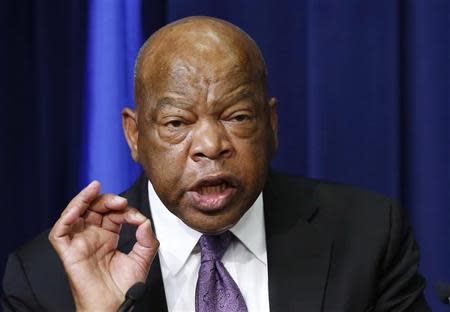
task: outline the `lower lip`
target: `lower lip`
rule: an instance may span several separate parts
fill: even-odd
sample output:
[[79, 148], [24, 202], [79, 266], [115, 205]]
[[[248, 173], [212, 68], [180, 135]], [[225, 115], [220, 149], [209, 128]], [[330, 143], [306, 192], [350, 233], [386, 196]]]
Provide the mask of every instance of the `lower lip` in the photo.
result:
[[193, 201], [194, 201], [195, 206], [201, 210], [208, 211], [217, 211], [223, 209], [226, 204], [228, 203], [235, 191], [235, 188], [228, 188], [223, 191], [219, 193], [205, 194], [201, 194], [197, 192], [193, 191], [189, 192]]

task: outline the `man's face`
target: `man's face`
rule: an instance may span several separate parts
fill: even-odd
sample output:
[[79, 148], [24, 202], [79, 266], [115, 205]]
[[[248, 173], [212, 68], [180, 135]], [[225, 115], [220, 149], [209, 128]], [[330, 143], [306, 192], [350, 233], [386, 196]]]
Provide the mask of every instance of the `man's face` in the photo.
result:
[[136, 158], [141, 163], [161, 200], [170, 211], [192, 228], [205, 233], [219, 233], [233, 226], [254, 202], [264, 185], [270, 160], [275, 145], [276, 115], [274, 98], [267, 102], [261, 82], [252, 79], [253, 74], [233, 57], [214, 56], [210, 59], [186, 57], [171, 60], [152, 82], [150, 101], [138, 110], [138, 133]]

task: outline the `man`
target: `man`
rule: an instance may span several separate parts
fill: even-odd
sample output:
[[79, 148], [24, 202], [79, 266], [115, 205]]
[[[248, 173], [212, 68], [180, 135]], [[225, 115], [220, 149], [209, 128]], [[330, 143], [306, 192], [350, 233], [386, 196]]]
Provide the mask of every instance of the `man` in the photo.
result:
[[[80, 311], [114, 311], [119, 307], [127, 290], [136, 282], [146, 281], [148, 288], [142, 300], [135, 307], [136, 311], [349, 311], [429, 311], [423, 296], [424, 281], [417, 272], [418, 251], [410, 229], [405, 223], [398, 207], [388, 198], [352, 187], [277, 174], [269, 170], [269, 163], [276, 146], [276, 99], [267, 97], [265, 65], [258, 47], [243, 31], [226, 22], [208, 17], [191, 17], [166, 26], [153, 35], [141, 49], [136, 63], [135, 86], [136, 111], [126, 108], [123, 112], [123, 126], [133, 159], [142, 165], [145, 173], [122, 197], [111, 194], [100, 195], [100, 185], [95, 180], [71, 201], [48, 235], [55, 254], [44, 235], [11, 255], [4, 281], [4, 309], [14, 311], [63, 311], [76, 309]], [[149, 220], [151, 216], [156, 237]]]

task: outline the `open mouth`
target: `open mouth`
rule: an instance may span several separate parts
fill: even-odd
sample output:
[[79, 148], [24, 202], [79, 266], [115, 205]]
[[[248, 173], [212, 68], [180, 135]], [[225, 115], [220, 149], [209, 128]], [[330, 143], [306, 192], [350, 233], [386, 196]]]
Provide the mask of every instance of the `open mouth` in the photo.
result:
[[201, 210], [208, 211], [217, 211], [223, 209], [228, 203], [232, 198], [236, 190], [236, 183], [233, 178], [229, 177], [222, 176], [218, 177], [210, 177], [203, 179], [198, 182], [192, 187], [188, 193], [193, 201], [195, 206]]
[[195, 190], [197, 192], [201, 195], [208, 195], [217, 193], [221, 193], [225, 191], [229, 186], [227, 182], [223, 181], [222, 182], [218, 181], [216, 185], [215, 183], [208, 185], [202, 185], [198, 186]]

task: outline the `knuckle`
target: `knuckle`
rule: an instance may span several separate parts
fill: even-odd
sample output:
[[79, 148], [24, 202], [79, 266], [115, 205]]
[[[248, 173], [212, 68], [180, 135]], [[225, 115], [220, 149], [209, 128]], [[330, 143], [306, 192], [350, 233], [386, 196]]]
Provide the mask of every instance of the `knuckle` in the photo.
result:
[[53, 243], [55, 239], [53, 229], [49, 232], [49, 233], [47, 237], [48, 237], [48, 240], [52, 243]]
[[131, 214], [141, 215], [141, 214], [136, 208], [132, 207], [128, 207], [127, 211]]
[[70, 208], [69, 206], [67, 207], [62, 211], [60, 216], [62, 216], [60, 217], [64, 216], [69, 212]]
[[99, 196], [99, 197], [103, 199], [103, 200], [107, 200], [115, 197], [118, 196], [112, 193], [105, 193]]

